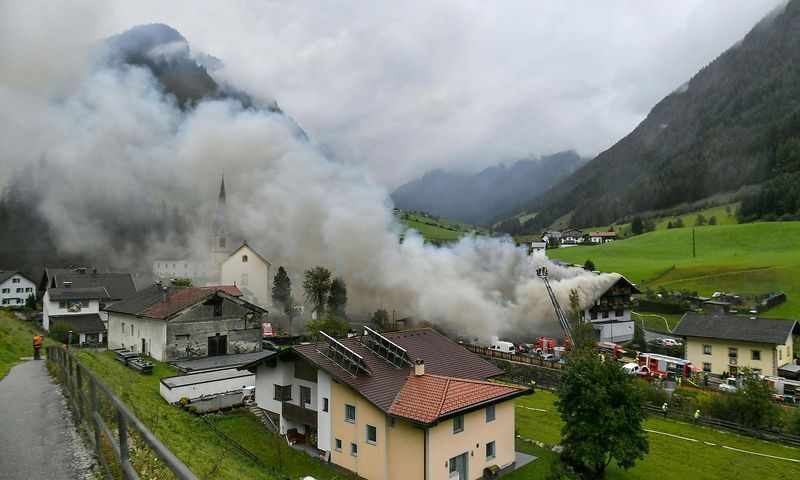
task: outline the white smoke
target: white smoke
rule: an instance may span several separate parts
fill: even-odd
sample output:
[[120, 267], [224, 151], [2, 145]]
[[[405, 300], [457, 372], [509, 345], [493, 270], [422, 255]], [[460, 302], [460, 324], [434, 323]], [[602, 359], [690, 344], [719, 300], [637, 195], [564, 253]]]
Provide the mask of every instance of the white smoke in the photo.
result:
[[[57, 248], [65, 252], [123, 259], [127, 252], [117, 250], [95, 215], [97, 202], [119, 215], [120, 221], [135, 220], [153, 210], [146, 207], [166, 201], [201, 212], [192, 238], [195, 257], [208, 250], [207, 224], [221, 171], [224, 167], [231, 220], [251, 245], [276, 265], [283, 265], [296, 277], [309, 267], [323, 265], [345, 280], [349, 290], [349, 312], [365, 314], [383, 308], [426, 319], [460, 334], [481, 337], [558, 332], [558, 323], [536, 268], [546, 265], [561, 304], [566, 310], [570, 289], [577, 289], [584, 307], [616, 279], [615, 275], [597, 275], [578, 268], [562, 268], [507, 241], [471, 236], [443, 249], [425, 244], [416, 231], [404, 231], [389, 209], [388, 193], [351, 165], [330, 159], [308, 141], [292, 120], [280, 113], [244, 107], [236, 100], [209, 100], [182, 111], [171, 96], [165, 96], [149, 69], [137, 67], [109, 67], [99, 62], [65, 89], [28, 89], [3, 76], [0, 85], [0, 158], [4, 171], [32, 164], [49, 177], [43, 203], [35, 206], [56, 233]], [[156, 242], [148, 249], [153, 259], [170, 247]], [[184, 50], [173, 44], [159, 54]], [[61, 76], [53, 75], [51, 85], [61, 84]], [[300, 298], [299, 283], [295, 282], [295, 296]]]

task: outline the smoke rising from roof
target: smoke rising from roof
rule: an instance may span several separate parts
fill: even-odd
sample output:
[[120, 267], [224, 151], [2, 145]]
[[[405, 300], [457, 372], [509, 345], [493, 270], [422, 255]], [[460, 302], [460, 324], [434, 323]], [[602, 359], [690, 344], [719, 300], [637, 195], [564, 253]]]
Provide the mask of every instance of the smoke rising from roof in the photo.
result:
[[[72, 79], [70, 89], [58, 89], [64, 78], [56, 73], [47, 78], [51, 88], [26, 89], [2, 76], [0, 83], [0, 157], [6, 169], [35, 166], [42, 203], [30, 206], [47, 221], [58, 250], [116, 264], [135, 254], [116, 236], [109, 235], [109, 222], [132, 227], [149, 223], [161, 202], [198, 212], [185, 227], [188, 232], [188, 250], [201, 259], [209, 249], [210, 220], [221, 169], [225, 171], [230, 218], [234, 229], [267, 258], [297, 275], [315, 265], [324, 265], [346, 280], [350, 294], [349, 312], [367, 313], [382, 307], [432, 321], [454, 332], [477, 337], [527, 333], [558, 333], [558, 323], [542, 283], [535, 275], [536, 267], [546, 265], [562, 305], [566, 308], [570, 289], [576, 288], [585, 304], [612, 284], [616, 275], [596, 275], [580, 269], [559, 267], [503, 240], [470, 236], [445, 249], [425, 244], [417, 232], [403, 230], [392, 215], [387, 190], [370, 181], [358, 168], [330, 158], [313, 145], [296, 123], [272, 105], [252, 106], [240, 96], [225, 95], [187, 77], [196, 68], [185, 40], [175, 38], [164, 25], [134, 30], [135, 35], [161, 33], [168, 43], [149, 43], [141, 57], [157, 63], [120, 63], [114, 52], [84, 53], [89, 69]], [[176, 238], [145, 235], [132, 262], [188, 252], [175, 252]], [[166, 77], [177, 88], [187, 95], [165, 93]], [[122, 36], [108, 45], [132, 45]], [[213, 96], [196, 97], [195, 93], [214, 90]], [[295, 297], [300, 297], [299, 282], [295, 282]]]

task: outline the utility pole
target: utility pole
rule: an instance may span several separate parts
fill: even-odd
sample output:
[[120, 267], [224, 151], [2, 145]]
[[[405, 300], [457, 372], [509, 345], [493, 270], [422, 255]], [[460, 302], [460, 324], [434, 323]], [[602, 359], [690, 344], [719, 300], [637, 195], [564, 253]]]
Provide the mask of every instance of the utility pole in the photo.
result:
[[692, 228], [692, 257], [695, 258], [696, 256], [696, 251], [695, 232], [695, 228]]

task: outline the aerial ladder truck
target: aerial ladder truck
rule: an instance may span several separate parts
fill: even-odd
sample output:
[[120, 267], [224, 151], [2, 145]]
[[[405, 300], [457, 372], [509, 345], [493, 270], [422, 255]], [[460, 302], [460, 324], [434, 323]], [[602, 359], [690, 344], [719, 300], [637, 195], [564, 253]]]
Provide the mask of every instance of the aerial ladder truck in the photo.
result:
[[[566, 350], [570, 349], [572, 345], [572, 341], [571, 326], [568, 318], [564, 313], [549, 283], [548, 276], [548, 272], [546, 267], [539, 267], [536, 272], [538, 277], [542, 279], [547, 291], [565, 336], [564, 345]], [[534, 343], [540, 345], [544, 353], [550, 353], [545, 350], [548, 350], [547, 345], [552, 345], [555, 343], [554, 339], [549, 339], [542, 337]]]

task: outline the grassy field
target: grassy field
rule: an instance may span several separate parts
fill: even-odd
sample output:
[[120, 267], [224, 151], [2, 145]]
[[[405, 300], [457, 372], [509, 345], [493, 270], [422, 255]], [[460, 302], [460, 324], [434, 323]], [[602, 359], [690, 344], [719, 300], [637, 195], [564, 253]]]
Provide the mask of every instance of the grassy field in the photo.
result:
[[[764, 455], [800, 460], [800, 449], [767, 442], [655, 416], [651, 416], [645, 423], [645, 428], [649, 431], [650, 453], [632, 469], [627, 471], [620, 469], [613, 463], [609, 466], [605, 479], [633, 479], [656, 478], [660, 480], [709, 479], [796, 479], [800, 474], [800, 463], [769, 457]], [[551, 444], [559, 444], [561, 420], [553, 404], [556, 395], [541, 390], [532, 395], [517, 399], [516, 426], [519, 436]], [[513, 479], [542, 478], [551, 472], [551, 464], [558, 460], [555, 454], [523, 442], [517, 442], [517, 448], [541, 458], [503, 478]], [[730, 449], [739, 449], [745, 452]]]
[[[0, 381], [4, 378], [10, 369], [16, 364], [20, 362], [20, 357], [33, 357], [32, 341], [33, 337], [41, 331], [36, 327], [33, 322], [26, 322], [19, 319], [11, 312], [6, 310], [0, 310]], [[45, 346], [54, 343], [46, 337], [44, 342]]]
[[[159, 362], [154, 362], [154, 375], [142, 375], [116, 362], [111, 352], [81, 351], [79, 357], [121, 400], [125, 402], [170, 450], [201, 478], [211, 478], [222, 480], [246, 478], [256, 479], [298, 478], [304, 475], [312, 475], [319, 479], [343, 478], [340, 473], [327, 467], [322, 463], [292, 449], [288, 449], [286, 467], [281, 475], [265, 469], [228, 444], [211, 428], [198, 417], [167, 404], [159, 394], [159, 378], [177, 374], [174, 368]], [[247, 437], [248, 447], [262, 448], [270, 442], [270, 434], [259, 425], [257, 419], [251, 415], [244, 413], [227, 417], [214, 419], [219, 428], [243, 440]], [[267, 464], [275, 466], [269, 462], [269, 453], [253, 451]]]
[[746, 295], [764, 294], [773, 291], [784, 291], [787, 295], [787, 302], [768, 311], [764, 316], [782, 318], [800, 318], [800, 242], [800, 222], [773, 222], [735, 225], [708, 226], [695, 228], [696, 257], [692, 257], [692, 228], [660, 230], [609, 244], [549, 250], [549, 257], [580, 264], [591, 258], [598, 270], [620, 272], [641, 288], [657, 289], [662, 286], [670, 290], [692, 290], [706, 296], [716, 291], [730, 291]]
[[667, 334], [671, 333], [671, 332], [683, 316], [682, 314], [667, 314], [659, 313], [637, 312], [632, 312], [633, 317], [632, 318], [638, 322], [641, 321], [645, 329], [649, 331]]
[[428, 240], [443, 240], [445, 241], [456, 240], [468, 233], [473, 232], [484, 234], [489, 233], [486, 229], [472, 225], [443, 218], [434, 219], [423, 215], [409, 212], [403, 212], [397, 215], [398, 220], [409, 228], [412, 228], [418, 231]]

